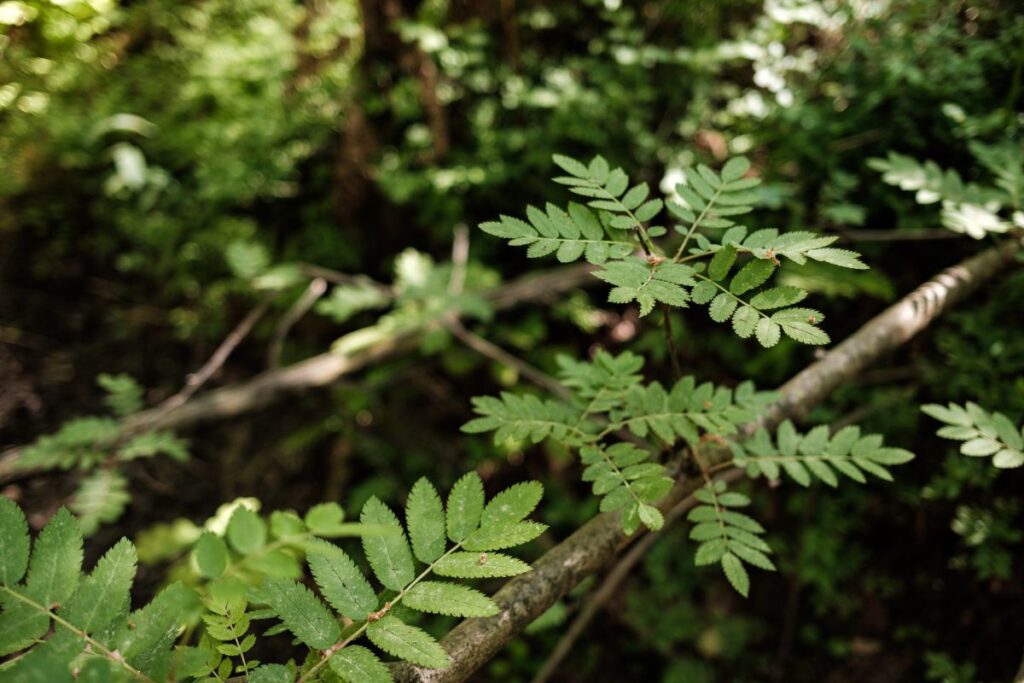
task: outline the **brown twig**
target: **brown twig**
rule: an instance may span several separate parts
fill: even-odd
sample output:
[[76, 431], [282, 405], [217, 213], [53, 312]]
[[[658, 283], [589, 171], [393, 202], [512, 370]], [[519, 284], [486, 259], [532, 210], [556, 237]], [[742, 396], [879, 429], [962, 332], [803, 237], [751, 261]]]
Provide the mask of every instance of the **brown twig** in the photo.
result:
[[275, 369], [280, 366], [280, 358], [285, 340], [290, 330], [309, 310], [323, 295], [327, 289], [327, 283], [325, 279], [318, 277], [310, 282], [308, 287], [289, 309], [275, 327], [268, 347], [266, 363], [268, 368]]
[[182, 389], [159, 405], [155, 410], [164, 413], [170, 412], [184, 405], [223, 365], [238, 345], [242, 342], [269, 307], [270, 299], [264, 301], [256, 307], [241, 321], [237, 325], [221, 343], [204, 365], [196, 372], [188, 376]]
[[[421, 329], [393, 334], [366, 348], [349, 353], [326, 352], [286, 367], [268, 371], [241, 383], [216, 389], [169, 409], [159, 407], [136, 414], [121, 423], [122, 435], [134, 434], [151, 429], [182, 429], [229, 418], [261, 409], [296, 393], [332, 384], [344, 376], [385, 358], [416, 347]], [[545, 301], [569, 291], [599, 282], [590, 276], [591, 266], [585, 264], [569, 266], [538, 274], [526, 276], [482, 292], [482, 296], [498, 311], [533, 302]], [[7, 449], [0, 458], [0, 482], [30, 475], [34, 470], [18, 467], [18, 459], [23, 451], [21, 446]]]
[[498, 346], [475, 334], [466, 329], [459, 321], [455, 320], [448, 323], [447, 327], [455, 337], [472, 350], [499, 363], [510, 367], [535, 384], [556, 396], [566, 400], [571, 399], [571, 393], [558, 381]]
[[682, 377], [682, 372], [680, 367], [677, 348], [675, 342], [670, 315], [670, 307], [666, 304], [662, 304], [662, 309], [663, 329], [667, 344], [667, 350], [670, 357], [672, 371], [674, 379], [677, 380]]

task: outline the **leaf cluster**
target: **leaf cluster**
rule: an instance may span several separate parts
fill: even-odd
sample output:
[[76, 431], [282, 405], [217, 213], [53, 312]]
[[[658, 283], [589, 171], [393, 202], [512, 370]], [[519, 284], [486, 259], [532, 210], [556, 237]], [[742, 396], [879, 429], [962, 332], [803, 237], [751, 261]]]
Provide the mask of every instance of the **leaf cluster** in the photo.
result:
[[[759, 197], [752, 191], [761, 182], [750, 174], [750, 164], [743, 156], [728, 160], [719, 173], [702, 164], [685, 170], [685, 182], [676, 187], [677, 200], [652, 199], [646, 183], [632, 185], [622, 168], [613, 168], [599, 155], [586, 164], [570, 157], [555, 155], [553, 161], [569, 174], [554, 180], [587, 199], [586, 206], [570, 202], [567, 211], [549, 203], [544, 211], [528, 206], [526, 220], [506, 216], [480, 225], [484, 232], [508, 240], [511, 246], [527, 246], [527, 256], [535, 258], [554, 253], [560, 262], [582, 259], [603, 266], [594, 275], [610, 285], [609, 302], [623, 304], [636, 302], [643, 317], [659, 306], [685, 308], [691, 304], [708, 305], [711, 318], [718, 322], [732, 321], [733, 331], [742, 338], [755, 337], [763, 347], [775, 346], [783, 334], [803, 344], [828, 344], [829, 336], [818, 327], [824, 317], [818, 310], [795, 306], [808, 296], [806, 291], [794, 286], [766, 287], [784, 257], [800, 265], [812, 261], [849, 269], [866, 269], [856, 252], [831, 247], [838, 237], [799, 231], [781, 234], [773, 228], [750, 231], [735, 220], [753, 210]], [[673, 230], [683, 237], [672, 257], [662, 252], [653, 240], [668, 235], [666, 227], [655, 224], [666, 205], [670, 217], [678, 221]]]
[[1024, 463], [1024, 426], [1017, 428], [1007, 416], [1000, 412], [989, 412], [972, 402], [968, 402], [963, 406], [951, 402], [946, 406], [935, 404], [928, 404], [921, 407], [922, 412], [946, 424], [936, 432], [940, 437], [963, 442], [960, 447], [960, 452], [965, 455], [975, 457], [992, 457], [993, 466], [1006, 469], [1021, 467]]
[[783, 474], [804, 487], [816, 479], [832, 487], [838, 486], [839, 479], [837, 473], [859, 483], [866, 483], [866, 473], [890, 482], [894, 480], [888, 468], [911, 461], [915, 455], [905, 449], [883, 446], [883, 436], [876, 434], [863, 434], [858, 426], [846, 426], [832, 435], [827, 425], [817, 426], [805, 434], [799, 434], [790, 421], [786, 420], [777, 429], [774, 441], [768, 431], [761, 427], [751, 438], [733, 445], [734, 464], [745, 468], [749, 477], [763, 476], [775, 481]]
[[[567, 401], [506, 392], [497, 397], [484, 396], [472, 399], [477, 417], [462, 426], [465, 433], [493, 432], [495, 444], [537, 443], [549, 438], [580, 451], [584, 481], [591, 482], [593, 494], [602, 497], [601, 510], [622, 512], [623, 529], [631, 533], [641, 524], [653, 530], [661, 527], [663, 521], [655, 505], [671, 488], [672, 481], [657, 455], [683, 442], [692, 447], [707, 438], [724, 439], [739, 434], [739, 426], [753, 420], [774, 397], [773, 393], [756, 391], [751, 383], [744, 383], [733, 389], [706, 382], [698, 384], [693, 376], [684, 377], [667, 389], [659, 382], [644, 383], [640, 373], [644, 360], [628, 351], [616, 357], [601, 349], [590, 363], [563, 357], [559, 358], [560, 378], [573, 394]], [[631, 442], [639, 438], [641, 445]]]
[[466, 617], [497, 615], [499, 607], [480, 591], [452, 580], [514, 576], [529, 570], [529, 565], [501, 551], [532, 541], [546, 530], [546, 526], [526, 519], [540, 501], [543, 490], [538, 482], [524, 482], [508, 488], [486, 503], [482, 482], [474, 472], [455, 483], [444, 504], [433, 485], [423, 478], [411, 490], [405, 508], [405, 527], [390, 508], [374, 496], [363, 506], [360, 522], [384, 529], [387, 533], [364, 535], [361, 543], [373, 577], [380, 586], [379, 592], [349, 554], [338, 546], [322, 540], [307, 544], [308, 561], [318, 594], [291, 578], [267, 577], [252, 595], [282, 622], [278, 630], [290, 632], [297, 641], [322, 654], [302, 674], [308, 678], [325, 666], [343, 681], [358, 683], [392, 680], [375, 652], [354, 642], [365, 635], [371, 644], [386, 654], [427, 668], [446, 668], [449, 657], [432, 636], [410, 623], [399, 605], [417, 612]]
[[[84, 472], [69, 506], [79, 517], [84, 532], [90, 536], [102, 524], [117, 521], [130, 501], [127, 478], [117, 467], [118, 463], [165, 455], [181, 462], [188, 458], [188, 442], [167, 430], [151, 430], [128, 436], [124, 434], [118, 419], [106, 416], [86, 416], [66, 421], [56, 433], [42, 436], [25, 448], [15, 465], [22, 469], [78, 469]], [[104, 402], [117, 417], [125, 417], [142, 409], [142, 389], [131, 376], [100, 374], [96, 381], [107, 393]]]

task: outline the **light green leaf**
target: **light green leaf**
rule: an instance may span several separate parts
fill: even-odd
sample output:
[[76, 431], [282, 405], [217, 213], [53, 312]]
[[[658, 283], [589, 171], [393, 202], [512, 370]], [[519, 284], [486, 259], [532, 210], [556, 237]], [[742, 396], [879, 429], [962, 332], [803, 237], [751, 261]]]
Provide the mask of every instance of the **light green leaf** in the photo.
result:
[[743, 177], [750, 168], [750, 164], [746, 157], [741, 156], [730, 158], [722, 168], [721, 173], [722, 180], [729, 182], [737, 180]]
[[370, 649], [357, 645], [348, 645], [333, 656], [330, 661], [331, 670], [346, 683], [392, 683], [393, 679], [388, 669]]
[[367, 629], [367, 636], [377, 647], [391, 655], [420, 666], [437, 669], [449, 667], [449, 659], [447, 654], [434, 638], [421, 629], [408, 625], [390, 614], [378, 620], [370, 623]]
[[254, 512], [244, 506], [240, 505], [234, 511], [229, 522], [226, 533], [227, 539], [236, 550], [244, 555], [249, 554], [263, 546], [266, 542], [267, 530], [264, 521]]
[[430, 564], [444, 553], [446, 545], [445, 526], [445, 516], [441, 500], [435, 488], [426, 478], [422, 478], [412, 487], [406, 505], [406, 521], [414, 553], [417, 559], [425, 563]]
[[749, 577], [740, 559], [730, 552], [726, 552], [721, 559], [721, 566], [727, 578], [734, 589], [744, 597], [748, 597], [750, 585]]
[[27, 522], [23, 513], [16, 503], [6, 497], [0, 496], [0, 548], [4, 548], [0, 555], [0, 585], [12, 586], [22, 579], [28, 565], [29, 553], [29, 539]]
[[371, 585], [352, 559], [340, 548], [326, 541], [318, 541], [309, 545], [307, 549], [307, 560], [317, 585], [327, 602], [342, 615], [357, 621], [365, 620], [368, 613], [378, 610], [379, 601]]
[[757, 311], [750, 306], [741, 306], [735, 313], [732, 318], [732, 323], [735, 333], [741, 338], [748, 338], [753, 334], [760, 317]]
[[371, 497], [364, 506], [359, 520], [365, 524], [376, 524], [395, 527], [397, 533], [380, 536], [363, 536], [362, 543], [366, 557], [379, 581], [386, 587], [395, 590], [401, 590], [414, 579], [415, 573], [412, 555], [399, 521], [392, 511], [376, 497]]
[[535, 481], [528, 481], [516, 484], [502, 491], [492, 498], [483, 511], [480, 524], [484, 526], [521, 521], [535, 509], [543, 495], [543, 485]]
[[770, 348], [777, 344], [781, 335], [781, 329], [779, 325], [771, 320], [763, 317], [757, 324], [756, 331], [756, 337], [760, 344], [766, 348]]
[[730, 291], [735, 294], [740, 295], [764, 283], [771, 275], [775, 269], [775, 265], [769, 260], [758, 259], [749, 262], [734, 276], [730, 284]]
[[276, 664], [263, 664], [252, 670], [248, 677], [248, 683], [292, 683], [295, 677], [291, 670], [286, 665]]
[[514, 576], [531, 570], [530, 565], [516, 558], [498, 553], [482, 552], [478, 553], [470, 552], [455, 552], [440, 559], [434, 566], [434, 573], [440, 576], [455, 578], [493, 578]]
[[301, 642], [312, 648], [323, 650], [337, 642], [340, 636], [340, 629], [336, 620], [320, 600], [306, 587], [291, 580], [271, 577], [263, 580], [262, 593], [271, 609], [278, 615], [288, 630]]
[[65, 603], [77, 588], [82, 569], [83, 543], [82, 534], [76, 521], [67, 509], [61, 508], [44, 528], [37, 539], [32, 556], [25, 593], [38, 603], [47, 606]]
[[198, 540], [192, 552], [192, 556], [201, 575], [207, 578], [218, 578], [225, 570], [229, 560], [228, 551], [225, 543], [220, 537], [210, 532], [205, 532]]
[[538, 537], [547, 529], [546, 525], [530, 521], [499, 524], [483, 526], [472, 533], [463, 541], [463, 547], [469, 551], [483, 551], [498, 550], [517, 546], [528, 542]]
[[999, 451], [1002, 446], [996, 439], [978, 438], [969, 440], [962, 444], [961, 451], [964, 455], [973, 456], [986, 456], [991, 455]]
[[308, 510], [304, 518], [305, 524], [312, 533], [319, 536], [334, 537], [343, 528], [344, 512], [338, 504], [333, 502], [316, 504]]
[[91, 575], [84, 579], [65, 609], [60, 610], [60, 615], [69, 622], [90, 634], [94, 634], [109, 626], [114, 619], [127, 612], [129, 605], [129, 593], [136, 571], [136, 552], [134, 546], [126, 539], [122, 539], [103, 555]]
[[737, 251], [733, 244], [728, 244], [717, 251], [711, 261], [708, 268], [708, 275], [712, 280], [720, 281], [725, 278], [736, 259]]
[[151, 602], [131, 615], [130, 622], [133, 626], [125, 631], [118, 644], [117, 649], [130, 664], [142, 670], [148, 670], [153, 663], [169, 651], [189, 615], [199, 604], [198, 597], [194, 591], [176, 582], [159, 592]]
[[712, 319], [717, 322], [723, 322], [729, 319], [737, 307], [737, 301], [735, 297], [726, 293], [719, 293], [712, 302], [709, 308], [709, 314]]
[[662, 514], [659, 509], [651, 505], [646, 504], [642, 504], [638, 506], [637, 510], [640, 521], [650, 530], [655, 531], [661, 529], [664, 524], [664, 519]]
[[458, 480], [450, 492], [447, 503], [447, 518], [448, 536], [454, 542], [460, 542], [478, 527], [484, 507], [484, 494], [482, 482], [476, 472], [470, 472]]
[[491, 599], [479, 591], [457, 584], [433, 581], [422, 581], [407, 592], [401, 603], [408, 607], [420, 611], [459, 617], [483, 617], [492, 616], [498, 613], [498, 607]]

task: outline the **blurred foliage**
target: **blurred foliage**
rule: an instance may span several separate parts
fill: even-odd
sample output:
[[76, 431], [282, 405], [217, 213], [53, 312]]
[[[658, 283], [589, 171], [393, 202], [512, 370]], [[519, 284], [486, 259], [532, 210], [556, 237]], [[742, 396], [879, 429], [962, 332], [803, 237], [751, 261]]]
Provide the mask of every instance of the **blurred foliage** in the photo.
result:
[[[447, 489], [464, 470], [477, 467], [489, 492], [530, 477], [544, 482], [552, 542], [589, 520], [597, 508], [569, 454], [556, 445], [502, 445], [453, 436], [470, 415], [469, 397], [515, 387], [522, 374], [476, 354], [445, 333], [431, 334], [423, 348], [259, 415], [190, 434], [189, 459], [137, 457], [163, 451], [185, 456], [177, 436], [128, 456], [108, 431], [114, 419], [171, 396], [248, 311], [268, 299], [271, 310], [213, 381], [225, 383], [263, 371], [273, 330], [318, 276], [335, 286], [288, 332], [282, 363], [322, 352], [336, 340], [438, 319], [453, 309], [474, 314], [473, 331], [552, 375], [560, 353], [584, 359], [597, 347], [646, 355], [648, 380], [668, 376], [670, 365], [660, 326], [581, 290], [550, 304], [493, 315], [475, 293], [530, 268], [496, 240], [472, 237], [464, 294], [452, 298], [452, 241], [457, 229], [543, 201], [553, 151], [589, 158], [598, 153], [666, 193], [682, 180], [685, 168], [744, 154], [760, 179], [756, 224], [836, 235], [862, 253], [873, 270], [845, 274], [786, 263], [781, 281], [816, 294], [838, 341], [899, 295], [980, 247], [968, 238], [888, 242], [942, 225], [932, 192], [978, 188], [974, 203], [1009, 225], [1021, 208], [1020, 161], [1024, 71], [1024, 18], [1013, 0], [696, 0], [473, 1], [469, 0], [195, 0], [4, 0], [0, 10], [0, 441], [60, 444], [47, 461], [73, 470], [5, 488], [24, 503], [33, 525], [67, 499], [96, 520], [89, 555], [121, 534], [176, 537], [182, 549], [222, 501], [255, 495], [270, 509], [307, 509], [319, 501], [343, 501], [352, 514], [374, 495], [394, 503], [423, 474]], [[786, 562], [741, 604], [722, 581], [696, 576], [685, 528], [671, 528], [561, 667], [560, 680], [1005, 681], [1020, 661], [1024, 588], [1019, 470], [997, 473], [986, 460], [961, 457], [917, 406], [972, 401], [1024, 422], [1024, 274], [1017, 272], [987, 286], [918, 339], [841, 389], [811, 415], [819, 423], [849, 419], [920, 455], [893, 489], [757, 491], [753, 506]], [[776, 386], [815, 357], [814, 351], [786, 339], [758, 354], [705, 316], [672, 316], [683, 371], [725, 385]], [[588, 595], [580, 588], [490, 664], [489, 676], [529, 681]], [[898, 176], [889, 184], [870, 159], [889, 159]], [[128, 507], [114, 529], [109, 504]], [[159, 581], [151, 571], [139, 578], [152, 593]]]

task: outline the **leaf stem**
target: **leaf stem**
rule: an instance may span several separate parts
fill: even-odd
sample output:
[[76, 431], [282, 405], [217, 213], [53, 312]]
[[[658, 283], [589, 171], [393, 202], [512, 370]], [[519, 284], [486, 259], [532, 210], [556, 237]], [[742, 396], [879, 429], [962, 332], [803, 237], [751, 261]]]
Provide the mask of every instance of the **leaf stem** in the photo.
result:
[[721, 193], [724, 185], [716, 189], [713, 197], [707, 201], [705, 208], [700, 213], [692, 224], [683, 241], [673, 258], [673, 262], [679, 263], [686, 246], [699, 225], [708, 213]]
[[1, 590], [16, 599], [45, 614], [56, 623], [80, 637], [97, 652], [106, 658], [122, 667], [138, 679], [150, 683], [155, 683], [155, 681], [142, 672], [128, 664], [120, 654], [111, 650], [93, 638], [85, 631], [75, 626], [45, 606], [26, 596], [5, 586], [0, 586]]
[[[323, 651], [321, 660], [298, 678], [297, 683], [305, 683], [324, 667], [336, 653], [351, 643], [365, 632], [371, 622], [369, 618], [355, 631], [347, 637]], [[374, 620], [381, 618], [400, 602], [405, 595], [432, 572], [437, 563], [460, 549], [463, 543], [461, 540], [441, 556], [428, 565], [424, 570], [399, 592], [397, 596], [386, 603], [383, 609], [379, 612]]]

